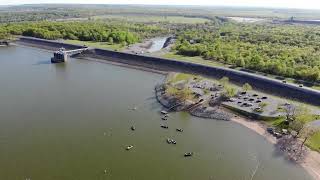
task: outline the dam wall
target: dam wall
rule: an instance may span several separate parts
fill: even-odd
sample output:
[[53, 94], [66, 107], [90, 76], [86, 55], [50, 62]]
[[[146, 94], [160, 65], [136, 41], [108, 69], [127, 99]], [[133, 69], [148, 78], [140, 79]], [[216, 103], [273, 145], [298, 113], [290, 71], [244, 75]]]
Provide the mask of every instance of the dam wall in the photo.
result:
[[19, 40], [19, 42], [35, 45], [36, 47], [40, 47], [41, 48], [43, 46], [48, 47], [53, 50], [58, 50], [58, 49], [63, 47], [64, 48], [67, 50], [80, 49], [84, 47], [84, 46], [79, 45], [75, 45], [61, 42], [48, 40], [36, 38], [30, 37], [20, 37]]
[[[168, 59], [128, 53], [119, 52], [110, 50], [96, 48], [93, 49], [93, 53], [89, 53], [88, 56], [131, 65], [135, 65], [142, 66], [148, 68], [164, 70], [169, 71], [176, 71], [190, 73], [195, 73], [201, 75], [208, 76], [216, 78], [229, 77], [230, 81], [236, 84], [243, 85], [241, 84], [247, 83], [251, 84], [253, 88], [264, 92], [285, 97], [290, 99], [297, 100], [315, 105], [320, 106], [320, 91], [314, 90], [310, 88], [300, 87], [294, 84], [284, 83], [281, 81], [258, 75], [246, 72], [231, 69], [222, 67], [214, 67], [188, 62], [184, 62], [172, 59]], [[64, 43], [33, 38], [29, 39], [30, 38], [22, 37], [21, 41], [32, 43], [43, 44], [57, 48], [63, 47], [68, 48], [74, 49], [78, 48], [82, 48], [83, 46], [72, 45]]]

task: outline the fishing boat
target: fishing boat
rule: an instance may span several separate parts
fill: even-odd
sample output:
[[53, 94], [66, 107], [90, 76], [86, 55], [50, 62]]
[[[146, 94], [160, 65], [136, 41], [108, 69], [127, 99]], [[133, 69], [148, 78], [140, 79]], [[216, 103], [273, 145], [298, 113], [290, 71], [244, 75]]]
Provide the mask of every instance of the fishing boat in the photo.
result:
[[126, 147], [126, 150], [129, 150], [133, 148], [133, 147], [134, 146], [130, 145]]
[[193, 152], [187, 152], [189, 153], [185, 153], [184, 156], [184, 157], [188, 157], [193, 156]]
[[176, 141], [172, 139], [168, 138], [167, 141], [168, 144], [176, 144]]
[[133, 126], [131, 126], [131, 130], [134, 131], [136, 128]]
[[159, 126], [163, 128], [165, 129], [168, 129], [168, 126], [164, 125]]
[[183, 129], [179, 128], [176, 128], [176, 131], [181, 132], [183, 132]]
[[161, 114], [168, 114], [168, 112], [163, 110], [162, 112], [161, 110]]

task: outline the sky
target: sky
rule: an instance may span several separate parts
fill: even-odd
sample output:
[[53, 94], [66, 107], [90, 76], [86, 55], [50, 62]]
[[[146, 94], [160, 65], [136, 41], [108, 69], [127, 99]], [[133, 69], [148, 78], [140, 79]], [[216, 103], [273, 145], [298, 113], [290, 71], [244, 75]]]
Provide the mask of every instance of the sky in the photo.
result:
[[70, 3], [93, 4], [145, 4], [178, 5], [201, 5], [232, 6], [267, 7], [289, 8], [310, 9], [320, 9], [320, 0], [88, 0], [30, 0], [0, 0], [0, 5], [5, 5], [28, 4], [51, 3]]

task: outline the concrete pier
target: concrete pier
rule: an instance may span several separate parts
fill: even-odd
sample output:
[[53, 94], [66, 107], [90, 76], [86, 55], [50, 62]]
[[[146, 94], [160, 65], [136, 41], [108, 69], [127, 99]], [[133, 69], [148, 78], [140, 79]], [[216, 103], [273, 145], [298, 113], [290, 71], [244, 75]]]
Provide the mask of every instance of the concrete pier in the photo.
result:
[[87, 47], [83, 47], [85, 48], [70, 50], [66, 51], [66, 49], [65, 48], [61, 48], [57, 51], [54, 52], [54, 56], [51, 58], [51, 62], [54, 63], [61, 63], [67, 61], [68, 57], [69, 56], [73, 56], [79, 54], [80, 54], [85, 51], [89, 50], [89, 48]]
[[65, 62], [67, 59], [67, 54], [64, 48], [60, 48], [58, 51], [54, 52], [54, 56], [51, 58], [51, 62], [54, 63], [58, 63]]

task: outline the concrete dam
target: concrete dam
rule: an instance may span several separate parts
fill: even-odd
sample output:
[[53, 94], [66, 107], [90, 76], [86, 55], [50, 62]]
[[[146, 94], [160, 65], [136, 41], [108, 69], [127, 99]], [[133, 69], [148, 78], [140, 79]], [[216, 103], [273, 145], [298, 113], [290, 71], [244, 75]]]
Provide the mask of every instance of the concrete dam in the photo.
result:
[[[188, 62], [184, 62], [176, 60], [135, 54], [119, 52], [105, 49], [94, 48], [89, 51], [85, 51], [81, 53], [82, 55], [106, 60], [130, 65], [141, 66], [152, 69], [168, 71], [175, 71], [198, 74], [215, 78], [229, 77], [230, 81], [236, 84], [250, 83], [255, 89], [268, 93], [288, 98], [293, 100], [297, 100], [318, 106], [320, 106], [320, 91], [305, 87], [300, 87], [294, 84], [284, 83], [281, 81], [250, 73], [227, 68], [221, 67], [215, 67], [209, 66]], [[63, 47], [68, 50], [83, 49], [84, 46], [70, 44], [54, 41], [39, 39], [37, 38], [21, 37], [19, 41], [25, 44], [50, 47], [57, 49]]]

